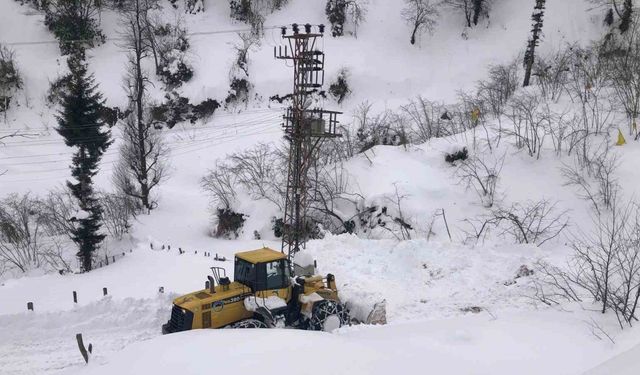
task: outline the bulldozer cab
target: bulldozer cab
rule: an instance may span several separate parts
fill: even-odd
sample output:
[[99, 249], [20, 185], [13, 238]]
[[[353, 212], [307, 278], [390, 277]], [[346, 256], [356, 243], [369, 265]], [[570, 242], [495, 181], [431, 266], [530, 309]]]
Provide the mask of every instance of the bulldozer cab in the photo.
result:
[[256, 297], [265, 298], [272, 296], [276, 296], [288, 302], [291, 298], [291, 279], [289, 262], [284, 254], [270, 249], [265, 248], [263, 249], [238, 253], [235, 258], [234, 273], [234, 281], [246, 286], [251, 289], [251, 291]]

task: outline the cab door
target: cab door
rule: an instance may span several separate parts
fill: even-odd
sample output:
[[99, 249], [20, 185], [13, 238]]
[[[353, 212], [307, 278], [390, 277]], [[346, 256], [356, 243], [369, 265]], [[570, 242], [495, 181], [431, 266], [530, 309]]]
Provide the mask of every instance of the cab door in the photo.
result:
[[290, 279], [290, 274], [288, 264], [286, 260], [281, 259], [275, 261], [259, 264], [257, 269], [258, 273], [257, 278], [258, 283], [256, 297], [266, 298], [270, 296], [276, 296], [282, 298], [288, 303], [292, 296], [292, 289]]

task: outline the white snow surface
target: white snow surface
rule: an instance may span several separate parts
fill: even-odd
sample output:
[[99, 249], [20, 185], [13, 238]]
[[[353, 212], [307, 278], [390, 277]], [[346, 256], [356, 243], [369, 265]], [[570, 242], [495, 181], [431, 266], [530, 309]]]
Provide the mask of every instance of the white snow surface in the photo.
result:
[[[444, 153], [469, 141], [462, 135], [404, 148], [380, 146], [345, 163], [351, 183], [370, 205], [382, 202], [397, 189], [406, 196], [404, 208], [421, 238], [404, 241], [360, 238], [351, 235], [331, 236], [310, 242], [301, 257], [318, 260], [318, 272], [334, 274], [342, 297], [356, 316], [364, 317], [375, 303], [386, 299], [388, 326], [349, 326], [330, 334], [286, 329], [197, 331], [161, 336], [160, 327], [169, 317], [172, 298], [203, 287], [211, 265], [223, 266], [233, 278], [232, 262], [216, 262], [202, 254], [206, 251], [232, 259], [234, 252], [267, 246], [279, 248], [266, 218], [277, 212], [266, 202], [244, 200], [241, 209], [249, 215], [240, 239], [232, 241], [212, 239], [208, 199], [199, 187], [199, 180], [222, 156], [262, 143], [280, 142], [281, 109], [263, 99], [290, 91], [292, 70], [273, 58], [272, 47], [280, 43], [279, 29], [268, 29], [260, 47], [250, 54], [250, 76], [262, 100], [253, 101], [245, 111], [218, 111], [210, 120], [194, 125], [180, 125], [165, 134], [171, 149], [171, 176], [159, 189], [159, 208], [136, 220], [130, 239], [109, 242], [100, 256], [124, 254], [116, 263], [86, 274], [61, 275], [35, 270], [24, 275], [0, 274], [0, 374], [196, 374], [219, 372], [279, 374], [292, 369], [301, 374], [386, 374], [390, 373], [493, 374], [640, 374], [639, 333], [636, 328], [620, 330], [614, 317], [600, 315], [589, 305], [567, 305], [553, 310], [534, 301], [529, 278], [513, 279], [519, 267], [543, 259], [562, 265], [569, 254], [563, 238], [542, 247], [506, 244], [492, 239], [474, 246], [464, 244], [465, 219], [485, 211], [473, 192], [458, 183], [452, 168], [443, 161]], [[395, 108], [418, 95], [446, 103], [454, 101], [457, 90], [472, 89], [477, 80], [485, 78], [488, 64], [511, 62], [523, 50], [529, 33], [532, 0], [497, 0], [488, 22], [463, 33], [461, 17], [444, 11], [437, 32], [420, 38], [418, 47], [409, 46], [409, 27], [400, 19], [401, 0], [371, 0], [367, 20], [358, 31], [358, 37], [324, 38], [328, 82], [343, 66], [349, 69], [353, 94], [341, 106], [329, 101], [324, 106], [344, 111], [342, 122], [349, 124], [355, 107], [365, 99], [377, 110]], [[0, 196], [12, 193], [42, 194], [68, 180], [70, 152], [55, 131], [55, 109], [46, 106], [43, 99], [50, 82], [67, 69], [55, 43], [14, 46], [26, 88], [0, 125], [0, 135], [26, 129], [32, 137], [7, 140], [0, 148]], [[588, 206], [563, 184], [558, 168], [562, 162], [548, 153], [536, 161], [504, 144], [494, 153], [507, 155], [499, 187], [501, 197], [506, 203], [553, 197], [562, 209], [569, 210], [573, 227], [588, 226]], [[197, 74], [180, 91], [194, 102], [210, 97], [220, 100], [227, 94], [234, 33], [192, 35], [189, 59]], [[601, 35], [602, 14], [587, 0], [548, 1], [541, 53], [571, 42], [585, 44]], [[127, 104], [121, 83], [126, 55], [114, 40], [89, 51], [90, 68], [111, 107]], [[53, 40], [39, 15], [11, 0], [0, 1], [0, 42]], [[266, 18], [268, 27], [296, 22], [326, 23], [323, 0], [291, 0], [288, 6]], [[246, 26], [229, 21], [226, 1], [205, 0], [206, 13], [183, 16], [190, 32], [242, 29]], [[640, 145], [630, 143], [619, 150], [621, 183], [629, 196], [638, 194]], [[98, 187], [110, 191], [113, 163], [117, 160], [118, 132], [115, 128], [116, 143], [106, 153], [96, 180]], [[449, 241], [442, 220], [434, 221], [432, 239], [426, 240], [426, 225], [438, 209], [445, 209], [453, 237]], [[84, 365], [75, 341], [75, 333], [83, 333], [86, 344], [93, 343], [94, 351], [89, 365]], [[108, 37], [117, 37], [117, 15], [105, 10], [100, 23]], [[149, 94], [158, 101], [163, 95], [158, 82]], [[167, 20], [177, 16], [164, 1]], [[593, 327], [596, 321], [615, 343]], [[34, 302], [35, 312], [26, 312], [26, 302]], [[72, 291], [78, 292], [78, 304], [73, 304]], [[255, 229], [264, 240], [252, 240]], [[107, 287], [109, 295], [103, 298], [102, 287]]]

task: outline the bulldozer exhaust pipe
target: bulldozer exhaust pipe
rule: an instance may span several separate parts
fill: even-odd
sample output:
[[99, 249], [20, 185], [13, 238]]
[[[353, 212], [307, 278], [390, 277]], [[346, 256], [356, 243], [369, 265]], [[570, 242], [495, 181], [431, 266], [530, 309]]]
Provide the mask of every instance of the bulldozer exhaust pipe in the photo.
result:
[[215, 284], [214, 280], [212, 276], [207, 276], [207, 277], [209, 281], [209, 292], [212, 294], [216, 293], [215, 292]]

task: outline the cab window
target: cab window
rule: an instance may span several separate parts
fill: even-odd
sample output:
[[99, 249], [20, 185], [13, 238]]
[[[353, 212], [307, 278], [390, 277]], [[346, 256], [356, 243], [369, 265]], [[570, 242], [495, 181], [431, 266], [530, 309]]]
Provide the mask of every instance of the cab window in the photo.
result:
[[255, 288], [255, 280], [256, 276], [255, 265], [239, 258], [235, 258], [234, 280], [247, 286], [253, 289]]

